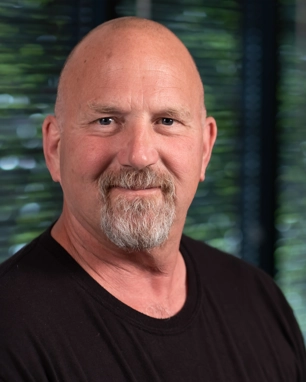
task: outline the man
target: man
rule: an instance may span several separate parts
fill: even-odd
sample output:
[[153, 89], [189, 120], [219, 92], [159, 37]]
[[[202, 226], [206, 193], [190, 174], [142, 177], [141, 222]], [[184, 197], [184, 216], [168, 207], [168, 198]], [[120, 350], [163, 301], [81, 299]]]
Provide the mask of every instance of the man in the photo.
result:
[[280, 292], [268, 276], [237, 259], [181, 235], [186, 215], [199, 181], [203, 181], [216, 135], [216, 122], [205, 113], [203, 89], [197, 69], [188, 51], [170, 31], [155, 22], [136, 18], [120, 18], [104, 24], [94, 30], [73, 50], [61, 74], [54, 116], [48, 116], [43, 124], [44, 150], [47, 165], [53, 179], [61, 184], [64, 196], [63, 211], [57, 222], [46, 232], [27, 246], [2, 266], [0, 282], [1, 317], [0, 322], [0, 381], [234, 381], [286, 381], [306, 381], [304, 346], [300, 333], [291, 310]]

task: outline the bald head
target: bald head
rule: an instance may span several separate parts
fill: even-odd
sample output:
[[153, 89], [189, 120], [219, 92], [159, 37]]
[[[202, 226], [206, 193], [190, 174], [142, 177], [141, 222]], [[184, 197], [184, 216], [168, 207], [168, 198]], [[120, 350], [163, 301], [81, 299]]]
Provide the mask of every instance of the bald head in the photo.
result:
[[55, 108], [56, 117], [63, 122], [67, 105], [67, 99], [80, 91], [80, 81], [89, 77], [94, 83], [97, 69], [112, 64], [114, 70], [123, 62], [139, 62], [145, 59], [150, 67], [150, 60], [155, 59], [165, 62], [165, 65], [172, 66], [174, 71], [178, 72], [182, 78], [188, 78], [190, 85], [198, 96], [200, 104], [204, 105], [204, 95], [202, 83], [196, 66], [188, 50], [183, 44], [169, 29], [158, 23], [150, 20], [133, 17], [124, 17], [112, 20], [105, 23], [92, 30], [73, 50], [69, 56], [63, 69], [60, 78]]

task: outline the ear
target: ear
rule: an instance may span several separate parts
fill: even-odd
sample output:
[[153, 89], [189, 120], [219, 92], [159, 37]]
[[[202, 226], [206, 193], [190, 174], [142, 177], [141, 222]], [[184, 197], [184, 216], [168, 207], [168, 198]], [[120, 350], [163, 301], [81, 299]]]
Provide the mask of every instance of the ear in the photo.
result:
[[56, 182], [60, 182], [61, 178], [60, 173], [60, 150], [61, 134], [59, 125], [57, 120], [55, 116], [51, 115], [46, 117], [42, 126], [43, 138], [43, 147], [46, 164], [48, 168], [52, 178]]
[[214, 144], [217, 136], [217, 127], [215, 119], [211, 117], [207, 117], [205, 120], [203, 130], [203, 154], [201, 172], [200, 177], [200, 181], [204, 181], [205, 177], [205, 172], [209, 162]]

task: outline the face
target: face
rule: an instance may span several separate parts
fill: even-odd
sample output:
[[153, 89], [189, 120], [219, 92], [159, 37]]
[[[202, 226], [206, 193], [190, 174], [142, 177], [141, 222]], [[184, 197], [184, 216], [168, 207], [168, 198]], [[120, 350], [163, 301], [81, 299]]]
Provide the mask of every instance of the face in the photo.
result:
[[[88, 230], [98, 235], [103, 231], [118, 247], [121, 239], [116, 242], [113, 234], [121, 222], [127, 222], [130, 227], [146, 226], [147, 235], [161, 227], [159, 237], [150, 247], [160, 245], [172, 230], [181, 232], [189, 206], [194, 196], [199, 181], [204, 179], [204, 175], [216, 134], [214, 120], [205, 118], [201, 97], [191, 69], [186, 69], [173, 57], [168, 57], [163, 49], [151, 47], [146, 41], [139, 45], [110, 47], [102, 54], [92, 46], [85, 51], [84, 59], [78, 61], [77, 69], [70, 74], [69, 96], [65, 100], [65, 111], [62, 121], [63, 126], [60, 133], [54, 121], [45, 128], [45, 147], [47, 163], [54, 180], [61, 182], [64, 194], [64, 209]], [[120, 247], [129, 248], [125, 241]], [[144, 232], [140, 231], [139, 237], [144, 237]]]

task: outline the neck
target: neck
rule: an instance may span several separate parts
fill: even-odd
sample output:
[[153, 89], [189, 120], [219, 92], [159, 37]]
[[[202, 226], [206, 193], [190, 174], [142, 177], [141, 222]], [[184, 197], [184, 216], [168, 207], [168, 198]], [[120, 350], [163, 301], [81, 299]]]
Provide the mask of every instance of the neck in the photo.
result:
[[134, 309], [149, 316], [159, 318], [168, 318], [177, 313], [183, 307], [186, 297], [186, 271], [184, 261], [179, 251], [179, 245], [181, 234], [175, 236], [176, 240], [170, 236], [166, 243], [162, 246], [148, 251], [128, 252], [118, 248], [104, 238], [102, 233], [96, 235], [74, 219], [67, 219], [63, 214], [53, 228], [51, 234], [67, 251], [89, 275], [117, 299]]

